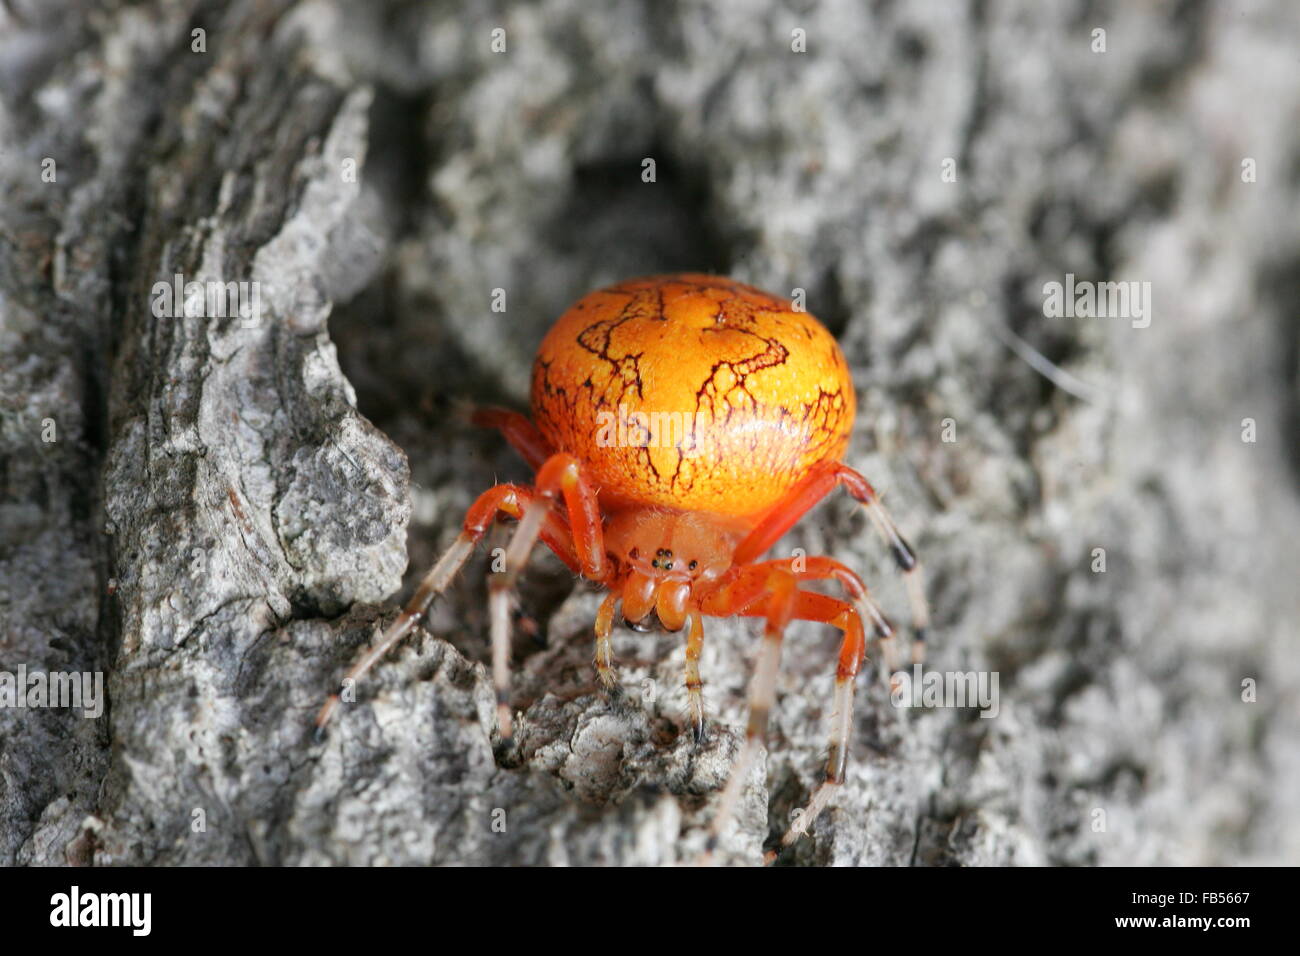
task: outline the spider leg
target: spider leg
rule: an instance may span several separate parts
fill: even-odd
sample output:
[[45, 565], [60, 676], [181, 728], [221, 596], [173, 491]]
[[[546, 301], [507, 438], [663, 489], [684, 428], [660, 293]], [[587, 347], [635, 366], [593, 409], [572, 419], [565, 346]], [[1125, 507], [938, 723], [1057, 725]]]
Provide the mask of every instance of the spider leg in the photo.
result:
[[893, 629], [868, 592], [859, 576], [841, 563], [825, 556], [812, 556], [795, 565], [783, 559], [735, 568], [726, 580], [704, 598], [703, 610], [714, 615], [768, 616], [770, 628], [773, 598], [760, 600], [765, 592], [774, 590], [771, 583], [783, 577], [792, 581], [834, 579], [843, 586], [850, 600], [844, 601], [814, 592], [797, 590], [793, 594], [793, 605], [787, 620], [804, 620], [832, 624], [843, 632], [837, 666], [827, 760], [822, 781], [804, 810], [784, 836], [783, 846], [792, 845], [829, 803], [844, 779], [852, 725], [854, 683], [865, 655], [864, 619], [870, 620], [885, 648], [892, 645]]
[[[837, 662], [827, 760], [822, 781], [801, 813], [797, 815], [782, 840], [782, 847], [788, 847], [798, 840], [826, 807], [844, 780], [852, 726], [855, 680], [864, 657], [865, 637], [860, 613], [854, 605], [812, 592], [800, 592], [794, 614], [795, 619], [828, 623], [844, 631]], [[776, 855], [770, 853], [769, 861]]]
[[[536, 494], [524, 486], [504, 484], [495, 486], [482, 494], [468, 510], [459, 535], [425, 576], [402, 611], [372, 648], [367, 650], [345, 675], [344, 687], [359, 680], [419, 623], [432, 600], [445, 589], [485, 534], [498, 512], [519, 518]], [[541, 532], [542, 539], [576, 572], [580, 566], [572, 544], [572, 534], [562, 516], [551, 514], [546, 516]], [[318, 732], [325, 727], [340, 702], [340, 695], [336, 693], [330, 696], [320, 710], [315, 722]]]
[[493, 407], [475, 408], [470, 416], [473, 424], [487, 428], [497, 429], [536, 473], [553, 453], [543, 436], [528, 417], [519, 412]]
[[797, 589], [794, 576], [786, 569], [770, 569], [766, 581], [766, 599], [761, 613], [766, 619], [764, 634], [749, 692], [749, 717], [742, 751], [723, 792], [706, 846], [706, 857], [711, 854], [733, 813], [759, 748], [765, 745], [770, 712], [774, 701], [784, 631], [793, 614], [796, 604]]
[[[834, 579], [843, 587], [849, 601], [863, 622], [870, 622], [881, 650], [886, 679], [899, 669], [898, 647], [894, 627], [869, 591], [859, 575], [840, 562], [825, 556], [808, 556], [796, 564], [787, 558], [747, 566], [754, 569], [764, 569], [772, 567], [788, 567], [798, 581]], [[795, 619], [822, 620], [818, 618], [804, 618], [797, 614]]]
[[685, 685], [687, 689], [689, 710], [694, 739], [697, 745], [703, 741], [705, 728], [705, 716], [699, 662], [703, 648], [704, 631], [702, 614], [697, 610], [692, 610], [689, 615], [690, 625], [685, 654]]
[[[782, 840], [782, 846], [790, 846], [799, 838], [826, 807], [844, 780], [852, 726], [855, 681], [865, 654], [865, 635], [863, 627], [863, 614], [858, 602], [846, 602], [817, 592], [796, 591], [791, 620], [803, 620], [831, 624], [843, 632], [837, 665], [827, 759], [822, 782], [814, 792], [808, 805], [792, 824]], [[747, 566], [741, 573], [753, 580], [758, 576], [784, 572], [801, 579], [818, 579], [833, 577], [844, 581], [851, 594], [859, 589], [866, 590], [853, 572], [829, 558], [808, 558], [805, 570], [797, 573], [789, 570], [787, 561], [779, 561]], [[737, 612], [745, 616], [756, 616], [766, 613], [766, 608], [750, 606]], [[747, 593], [748, 587], [740, 586], [733, 592], [739, 596]], [[768, 854], [769, 863], [775, 854]]]
[[561, 453], [549, 457], [538, 471], [534, 498], [523, 507], [523, 514], [506, 551], [504, 572], [489, 579], [489, 617], [499, 730], [503, 740], [512, 737], [512, 722], [509, 704], [510, 596], [526, 562], [553, 509], [557, 497], [563, 496], [568, 514], [576, 557], [582, 574], [593, 580], [602, 580], [607, 572], [602, 526], [596, 494], [584, 477], [578, 460], [569, 454]]
[[598, 610], [595, 623], [596, 647], [594, 663], [600, 682], [609, 691], [613, 693], [618, 686], [614, 666], [611, 637], [613, 626], [615, 609], [619, 599], [618, 593], [611, 590], [603, 600]]
[[834, 462], [815, 467], [788, 492], [758, 523], [736, 550], [733, 561], [737, 564], [749, 564], [766, 551], [810, 509], [838, 485], [843, 485], [850, 495], [864, 507], [871, 522], [885, 542], [903, 576], [911, 607], [914, 634], [913, 659], [918, 663], [924, 658], [924, 645], [929, 625], [929, 613], [922, 580], [922, 567], [913, 550], [902, 536], [867, 479], [855, 470], [842, 463]]

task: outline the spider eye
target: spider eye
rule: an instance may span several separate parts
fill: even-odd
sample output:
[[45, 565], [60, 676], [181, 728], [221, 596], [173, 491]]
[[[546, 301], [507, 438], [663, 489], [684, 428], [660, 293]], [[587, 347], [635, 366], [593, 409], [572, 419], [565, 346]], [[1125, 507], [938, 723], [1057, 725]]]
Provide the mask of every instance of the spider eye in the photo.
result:
[[698, 561], [693, 559], [688, 564], [689, 570], [696, 570], [698, 566]]

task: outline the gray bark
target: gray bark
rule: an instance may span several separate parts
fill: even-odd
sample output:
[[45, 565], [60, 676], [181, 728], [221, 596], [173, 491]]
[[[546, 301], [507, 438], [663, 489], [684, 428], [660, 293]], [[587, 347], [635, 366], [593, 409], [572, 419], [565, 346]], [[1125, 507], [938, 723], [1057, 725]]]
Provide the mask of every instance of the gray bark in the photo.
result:
[[[703, 667], [713, 732], [698, 750], [685, 730], [680, 637], [619, 631], [615, 646], [635, 707], [616, 708], [596, 692], [589, 662], [597, 593], [540, 553], [523, 581], [513, 692], [520, 732], [509, 748], [494, 737], [487, 659], [483, 552], [317, 742], [309, 724], [326, 693], [439, 552], [480, 490], [528, 475], [498, 436], [476, 433], [456, 410], [462, 399], [524, 406], [532, 349], [563, 306], [592, 287], [631, 275], [684, 269], [725, 273], [785, 295], [796, 287], [844, 343], [862, 405], [849, 461], [872, 479], [925, 560], [935, 619], [931, 666], [998, 673], [1001, 709], [991, 720], [964, 709], [898, 710], [877, 682], [860, 686], [848, 783], [788, 862], [808, 864], [1063, 864], [1300, 862], [1297, 592], [1300, 234], [1299, 15], [1294, 5], [969, 3], [729, 7], [692, 3], [437, 4], [162, 0], [133, 4], [9, 1], [0, 12], [0, 669], [104, 672], [110, 705], [98, 720], [67, 709], [0, 709], [0, 861], [7, 864], [672, 863], [694, 860], [737, 748], [755, 636], [753, 622], [710, 621]], [[827, 628], [792, 628], [767, 757], [754, 774], [720, 862], [751, 864], [818, 782], [837, 644]], [[903, 589], [861, 514], [837, 496], [778, 546], [834, 555], [862, 571], [896, 621], [906, 620]], [[1045, 316], [1042, 285], [1065, 278], [1151, 282], [1151, 322]], [[184, 279], [258, 283], [261, 318], [156, 316], [154, 284]], [[1029, 365], [1026, 344], [1082, 383], [1063, 390]], [[792, 29], [806, 30], [807, 53], [791, 51]]]

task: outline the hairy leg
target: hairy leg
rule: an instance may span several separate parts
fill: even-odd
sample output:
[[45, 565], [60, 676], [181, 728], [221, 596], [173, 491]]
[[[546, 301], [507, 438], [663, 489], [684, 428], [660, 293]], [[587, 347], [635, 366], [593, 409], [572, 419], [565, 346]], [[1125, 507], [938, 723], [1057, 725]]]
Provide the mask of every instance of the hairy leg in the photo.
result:
[[611, 640], [615, 611], [619, 598], [617, 592], [611, 591], [604, 598], [598, 610], [595, 623], [596, 647], [594, 664], [598, 678], [604, 688], [612, 693], [617, 686], [617, 678], [615, 674]]
[[863, 622], [869, 622], [880, 645], [886, 675], [894, 673], [899, 667], [897, 642], [893, 626], [869, 591], [859, 575], [840, 562], [825, 556], [807, 556], [796, 561], [792, 559], [779, 559], [746, 566], [740, 570], [740, 574], [763, 576], [772, 567], [785, 567], [793, 573], [798, 581], [833, 579], [843, 587], [847, 597], [859, 614]]
[[506, 550], [504, 572], [489, 579], [489, 616], [499, 729], [503, 740], [512, 737], [512, 721], [509, 700], [510, 598], [520, 574], [559, 497], [564, 499], [572, 532], [573, 548], [583, 575], [594, 580], [603, 580], [607, 567], [597, 495], [583, 476], [580, 464], [573, 456], [563, 453], [550, 456], [538, 471], [533, 499], [524, 507], [522, 517]]
[[850, 495], [863, 506], [872, 524], [885, 542], [904, 578], [911, 606], [914, 633], [913, 658], [918, 662], [922, 659], [929, 623], [929, 612], [922, 580], [922, 567], [911, 547], [902, 536], [867, 479], [844, 463], [826, 463], [815, 468], [790, 490], [759, 522], [737, 549], [734, 558], [736, 564], [749, 564], [762, 555], [809, 510], [838, 485], [843, 485]]
[[807, 806], [795, 818], [782, 840], [782, 845], [788, 847], [798, 840], [826, 807], [844, 780], [852, 727], [855, 681], [864, 657], [865, 636], [859, 611], [853, 605], [813, 592], [800, 592], [794, 615], [794, 619], [824, 622], [840, 628], [843, 634], [836, 668], [827, 760], [821, 783], [813, 793]]
[[538, 471], [553, 452], [540, 432], [528, 417], [518, 412], [494, 407], [474, 408], [470, 420], [476, 425], [501, 431], [506, 440], [524, 459], [534, 472]]
[[689, 713], [695, 742], [700, 743], [704, 740], [705, 718], [699, 661], [703, 648], [704, 631], [702, 614], [697, 610], [692, 610], [689, 615], [690, 626], [685, 653], [685, 684], [688, 694]]
[[[772, 597], [762, 598], [771, 591], [771, 582], [783, 575], [795, 580], [835, 579], [841, 581], [851, 596], [860, 599], [850, 602], [810, 591], [795, 590], [788, 620], [805, 620], [830, 624], [844, 632], [837, 663], [827, 761], [822, 782], [814, 792], [807, 806], [785, 835], [782, 843], [787, 846], [795, 842], [828, 804], [844, 778], [852, 725], [854, 683], [865, 655], [865, 635], [863, 627], [865, 588], [853, 572], [831, 559], [814, 557], [806, 559], [796, 573], [786, 561], [767, 562], [738, 569], [706, 602], [707, 613], [718, 615], [766, 616], [771, 624]], [[876, 609], [874, 613], [886, 629], [889, 624]], [[729, 790], [736, 779], [734, 775], [728, 786]], [[742, 753], [742, 764], [748, 755]]]
[[[343, 686], [351, 686], [362, 677], [419, 623], [432, 600], [445, 589], [483, 537], [498, 513], [503, 513], [519, 519], [536, 494], [524, 486], [506, 484], [495, 486], [482, 494], [467, 511], [460, 534], [421, 581], [408, 603], [376, 644], [365, 653], [345, 675]], [[540, 530], [543, 541], [577, 573], [580, 564], [572, 544], [572, 534], [561, 515], [549, 514]], [[315, 720], [318, 730], [327, 724], [340, 700], [338, 693], [329, 696]]]
[[786, 569], [775, 568], [770, 570], [766, 583], [762, 615], [766, 618], [764, 633], [749, 691], [749, 718], [741, 754], [724, 789], [710, 833], [706, 854], [711, 853], [733, 814], [759, 748], [765, 745], [770, 712], [774, 701], [784, 631], [794, 612], [798, 592], [794, 576]]

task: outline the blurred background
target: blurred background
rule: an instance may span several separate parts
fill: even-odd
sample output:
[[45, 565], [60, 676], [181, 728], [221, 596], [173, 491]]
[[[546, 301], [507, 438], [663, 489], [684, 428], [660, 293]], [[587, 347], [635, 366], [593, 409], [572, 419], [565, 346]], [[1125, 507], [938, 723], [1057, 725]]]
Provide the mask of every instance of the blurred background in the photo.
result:
[[[599, 595], [539, 554], [524, 581], [514, 662], [522, 731], [514, 747], [492, 747], [482, 554], [319, 745], [305, 731], [319, 698], [453, 536], [466, 506], [493, 482], [529, 477], [498, 435], [477, 432], [459, 411], [465, 401], [526, 408], [531, 356], [551, 321], [584, 292], [628, 276], [679, 270], [721, 273], [788, 297], [796, 287], [845, 348], [858, 388], [860, 412], [848, 462], [871, 478], [925, 562], [934, 620], [932, 665], [1000, 674], [1000, 713], [895, 710], [879, 685], [861, 687], [848, 784], [812, 835], [780, 862], [823, 865], [1300, 863], [1300, 659], [1293, 652], [1300, 601], [1300, 8], [1286, 2], [725, 2], [44, 2], [0, 3], [0, 667], [106, 671], [113, 705], [105, 719], [0, 710], [0, 859], [5, 862], [674, 863], [694, 858], [736, 745], [756, 628], [711, 621], [703, 671], [717, 733], [699, 754], [686, 743], [679, 637], [617, 632], [624, 682], [666, 688], [635, 715], [616, 713], [593, 691], [591, 625]], [[767, 762], [754, 777], [723, 862], [752, 863], [820, 779], [836, 639], [808, 624], [791, 634]], [[839, 496], [812, 513], [780, 546], [833, 555], [862, 571], [896, 621], [906, 620], [904, 590], [859, 512]], [[262, 323], [155, 317], [148, 290], [175, 274], [264, 283]], [[1150, 284], [1145, 316], [1051, 315], [1044, 286], [1071, 281]], [[222, 824], [194, 833], [193, 807]]]

